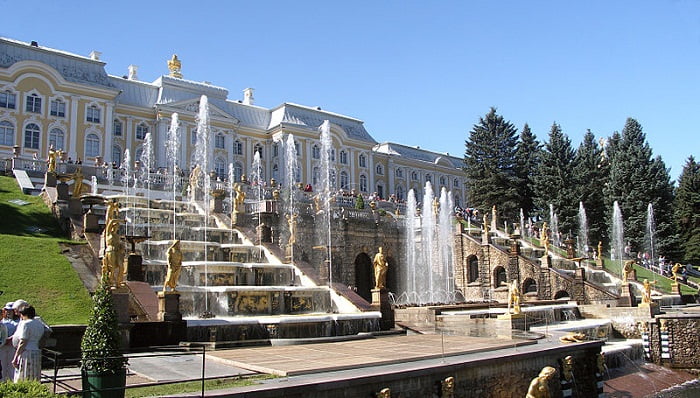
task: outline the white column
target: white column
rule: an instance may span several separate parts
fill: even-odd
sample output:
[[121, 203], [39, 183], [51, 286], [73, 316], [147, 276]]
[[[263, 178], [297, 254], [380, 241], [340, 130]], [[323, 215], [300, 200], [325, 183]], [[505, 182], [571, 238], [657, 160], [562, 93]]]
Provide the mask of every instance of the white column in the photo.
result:
[[105, 162], [109, 162], [113, 161], [112, 156], [113, 130], [113, 109], [114, 105], [111, 103], [106, 103], [105, 120], [105, 124], [104, 147], [103, 158]]
[[80, 96], [71, 96], [70, 107], [70, 116], [69, 139], [68, 154], [73, 160], [77, 160], [77, 140], [78, 132], [77, 130], [79, 122], [78, 117], [78, 111]]

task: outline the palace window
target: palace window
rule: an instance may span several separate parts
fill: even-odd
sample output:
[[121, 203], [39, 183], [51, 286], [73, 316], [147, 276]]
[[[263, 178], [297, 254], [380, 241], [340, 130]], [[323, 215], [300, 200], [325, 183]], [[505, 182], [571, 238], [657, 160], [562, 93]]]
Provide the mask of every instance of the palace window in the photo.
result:
[[225, 147], [225, 136], [221, 133], [217, 133], [215, 137], [215, 148], [224, 149]]
[[237, 182], [241, 181], [241, 180], [243, 173], [243, 166], [240, 162], [236, 162], [234, 166], [234, 181]]
[[345, 151], [341, 151], [340, 154], [340, 163], [342, 164], [346, 164], [348, 163], [348, 159], [347, 152]]
[[317, 186], [320, 182], [320, 170], [318, 167], [314, 167], [312, 171], [312, 185]]
[[225, 178], [227, 172], [226, 169], [226, 165], [224, 159], [220, 158], [221, 157], [216, 157], [214, 161], [214, 168], [217, 175], [217, 177], [222, 179]]
[[121, 164], [122, 148], [118, 145], [114, 145], [112, 149], [112, 161], [119, 167]]
[[113, 122], [113, 135], [121, 137], [122, 135], [123, 126], [121, 122], [117, 119], [116, 118]]
[[445, 186], [446, 182], [446, 180], [444, 176], [442, 176], [441, 178], [440, 176], [439, 182], [441, 186]]
[[274, 164], [272, 168], [272, 178], [276, 180], [279, 180], [279, 166], [276, 164]]
[[65, 117], [66, 107], [66, 103], [59, 99], [55, 99], [57, 100], [52, 100], [50, 104], [50, 115], [53, 116], [64, 118]]
[[359, 155], [359, 160], [358, 162], [360, 167], [367, 167], [367, 159], [365, 155], [364, 154], [360, 154], [362, 155]]
[[4, 91], [6, 92], [0, 92], [0, 107], [10, 109], [16, 109], [16, 95], [13, 93], [9, 91]]
[[418, 173], [414, 171], [411, 174], [411, 180], [414, 181], [418, 181], [419, 179]]
[[459, 187], [459, 181], [456, 177], [453, 182], [453, 187], [455, 187], [455, 188]]
[[92, 133], [87, 135], [86, 139], [86, 143], [85, 156], [88, 157], [97, 157], [100, 153], [100, 140], [97, 134]]
[[193, 146], [197, 144], [197, 131], [196, 129], [192, 129], [191, 134], [191, 143]]
[[279, 155], [279, 146], [276, 142], [272, 147], [273, 157], [278, 157]]
[[101, 121], [101, 111], [98, 107], [94, 106], [89, 106], [87, 109], [86, 117], [86, 121], [88, 122], [95, 123], [100, 123]]
[[42, 98], [40, 97], [36, 94], [31, 94], [26, 97], [26, 112], [37, 113], [41, 113]]
[[396, 168], [395, 172], [395, 176], [398, 178], [403, 178], [403, 169], [401, 168]]
[[11, 122], [7, 121], [0, 121], [0, 145], [10, 146], [14, 146], [14, 137], [15, 131], [14, 126]]
[[320, 148], [318, 145], [314, 145], [312, 149], [312, 158], [315, 159], [320, 159]]
[[367, 192], [367, 177], [364, 175], [360, 175], [359, 180], [359, 188], [361, 192]]
[[33, 123], [29, 123], [25, 128], [24, 143], [24, 147], [34, 149], [39, 149], [40, 141], [40, 130], [39, 126]]
[[425, 177], [426, 182], [432, 182], [432, 178], [431, 174], [426, 174]]
[[144, 123], [139, 123], [136, 128], [136, 139], [142, 140], [146, 138], [145, 137], [149, 130], [148, 126]]
[[260, 159], [263, 159], [263, 146], [259, 143], [254, 146], [254, 155], [256, 152], [260, 154], [259, 155]]
[[64, 133], [61, 129], [57, 128], [53, 128], [49, 134], [49, 146], [53, 146], [56, 149], [61, 150], [65, 148], [64, 143], [64, 137], [65, 137]]
[[383, 166], [381, 164], [377, 164], [376, 169], [376, 174], [379, 175], [383, 175], [384, 173]]
[[234, 142], [233, 149], [233, 153], [236, 155], [242, 155], [243, 153], [243, 145], [241, 141], [237, 140]]
[[343, 171], [340, 174], [340, 189], [344, 189], [345, 190], [349, 189], [349, 178], [347, 172]]
[[330, 154], [330, 161], [335, 162], [336, 158], [336, 153], [335, 149], [331, 149]]
[[405, 191], [403, 186], [399, 185], [396, 187], [395, 193], [396, 191], [396, 199], [400, 201], [404, 200], [405, 198]]

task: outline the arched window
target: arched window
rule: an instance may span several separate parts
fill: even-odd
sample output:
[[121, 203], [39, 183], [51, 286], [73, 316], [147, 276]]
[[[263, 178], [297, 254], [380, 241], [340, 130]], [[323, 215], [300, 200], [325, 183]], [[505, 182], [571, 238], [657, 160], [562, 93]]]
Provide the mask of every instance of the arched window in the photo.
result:
[[312, 183], [315, 187], [316, 186], [320, 183], [320, 171], [319, 167], [314, 167], [312, 171]]
[[100, 140], [97, 134], [91, 133], [87, 135], [85, 145], [85, 157], [94, 157], [99, 156], [100, 152]]
[[221, 149], [225, 149], [225, 135], [220, 132], [216, 134], [215, 139], [215, 148]]
[[191, 143], [192, 145], [196, 145], [197, 143], [197, 131], [196, 129], [192, 129], [191, 132]]
[[254, 147], [254, 154], [256, 153], [260, 153], [259, 154], [260, 159], [263, 159], [263, 147], [260, 143], [256, 143]]
[[243, 166], [240, 162], [236, 162], [234, 165], [234, 181], [237, 182], [241, 181], [241, 178], [243, 174]]
[[134, 161], [138, 161], [140, 162], [143, 152], [143, 148], [142, 147], [138, 147], [135, 152]]
[[113, 129], [112, 127], [113, 133], [113, 135], [115, 136], [122, 137], [123, 125], [120, 120], [116, 119], [114, 119], [113, 124]]
[[453, 187], [457, 188], [458, 186], [459, 188], [459, 179], [455, 178], [453, 182]]
[[121, 162], [122, 150], [120, 146], [118, 145], [113, 145], [112, 150], [112, 160], [118, 167], [121, 166]]
[[383, 175], [384, 173], [383, 167], [382, 164], [377, 164], [376, 169], [376, 174], [379, 175]]
[[477, 256], [470, 256], [467, 261], [468, 261], [467, 283], [477, 282], [479, 278], [479, 262]]
[[360, 175], [359, 180], [359, 188], [361, 192], [367, 192], [367, 185], [368, 187], [367, 181], [367, 177], [364, 175]]
[[64, 133], [61, 129], [57, 128], [53, 128], [49, 134], [49, 146], [53, 146], [56, 149], [60, 150], [64, 149], [64, 137], [65, 137]]
[[402, 185], [398, 185], [395, 190], [396, 194], [396, 199], [400, 201], [404, 200], [405, 198], [405, 193], [404, 188]]
[[233, 150], [234, 154], [238, 155], [242, 155], [243, 153], [243, 145], [241, 141], [240, 140], [236, 140], [234, 143]]
[[40, 141], [40, 129], [38, 125], [33, 123], [29, 123], [25, 128], [24, 141], [24, 147], [34, 149], [39, 149]]
[[136, 128], [136, 139], [143, 140], [148, 132], [149, 130], [148, 126], [144, 123], [139, 123]]
[[413, 181], [417, 181], [419, 180], [418, 173], [414, 171], [411, 174], [411, 180]]
[[497, 266], [493, 271], [493, 280], [494, 284], [493, 287], [496, 288], [500, 287], [507, 282], [506, 272], [503, 266]]
[[403, 169], [399, 167], [400, 168], [396, 168], [395, 172], [395, 176], [398, 178], [403, 178]]
[[344, 189], [345, 190], [349, 189], [349, 179], [348, 175], [346, 171], [341, 171], [340, 176], [340, 189]]
[[276, 179], [274, 180], [279, 180], [279, 166], [276, 164], [275, 163], [272, 167], [272, 178]]
[[439, 180], [439, 182], [441, 186], [445, 186], [446, 182], [446, 180], [444, 176], [441, 176]]
[[358, 162], [360, 167], [367, 167], [367, 159], [365, 155], [360, 153]]
[[426, 182], [432, 182], [432, 178], [431, 174], [426, 174], [425, 177]]
[[381, 181], [379, 183], [378, 181], [376, 188], [377, 196], [379, 199], [383, 199], [384, 197], [384, 187]]
[[7, 121], [0, 121], [0, 145], [10, 146], [14, 146], [14, 137], [15, 131], [14, 126], [11, 122]]
[[345, 151], [341, 151], [340, 154], [340, 163], [342, 164], [346, 164], [348, 163], [348, 159], [347, 152]]
[[225, 160], [220, 157], [216, 157], [214, 160], [214, 169], [216, 173], [218, 178], [225, 179], [227, 172]]
[[455, 194], [454, 197], [454, 202], [455, 206], [457, 206], [461, 207], [461, 200], [459, 195], [457, 194]]
[[320, 148], [318, 145], [314, 145], [312, 148], [312, 158], [315, 159], [320, 159]]

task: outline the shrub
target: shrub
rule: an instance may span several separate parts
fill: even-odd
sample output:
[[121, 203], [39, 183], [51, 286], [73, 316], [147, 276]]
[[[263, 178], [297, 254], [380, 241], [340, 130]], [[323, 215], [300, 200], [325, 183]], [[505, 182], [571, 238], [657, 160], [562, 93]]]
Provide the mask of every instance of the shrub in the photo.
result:
[[34, 380], [23, 380], [16, 383], [9, 381], [0, 383], [0, 397], [7, 398], [21, 398], [25, 397], [42, 398], [48, 398], [59, 397], [59, 395], [54, 394], [49, 390], [47, 386], [43, 385], [39, 382]]

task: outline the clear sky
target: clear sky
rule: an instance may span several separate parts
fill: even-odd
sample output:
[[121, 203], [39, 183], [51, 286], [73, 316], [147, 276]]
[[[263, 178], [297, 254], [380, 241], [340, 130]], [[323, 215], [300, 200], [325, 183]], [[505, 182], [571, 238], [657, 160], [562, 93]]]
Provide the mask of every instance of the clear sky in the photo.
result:
[[318, 107], [363, 120], [368, 131], [379, 142], [389, 141], [462, 156], [470, 128], [493, 106], [519, 129], [527, 122], [540, 141], [546, 141], [552, 122], [558, 122], [577, 148], [587, 128], [600, 138], [621, 130], [628, 116], [640, 121], [655, 155], [661, 155], [675, 180], [689, 155], [700, 157], [697, 114], [700, 107], [700, 1], [521, 1], [364, 1], [162, 1], [34, 1], [0, 0], [0, 35], [88, 56], [92, 50], [102, 51], [108, 74], [125, 75], [129, 64], [139, 65], [139, 78], [148, 82], [167, 72], [166, 60], [175, 52], [182, 61], [182, 73], [186, 79], [209, 82], [229, 89], [229, 99], [241, 99], [244, 87], [255, 88], [256, 104], [270, 108], [286, 102]]

